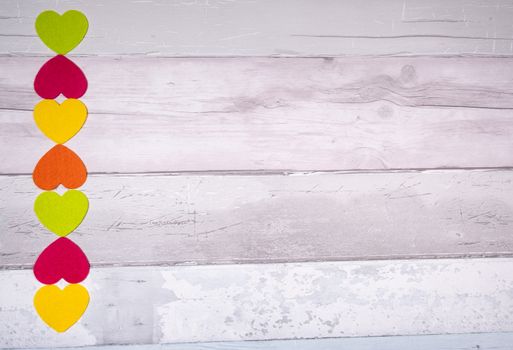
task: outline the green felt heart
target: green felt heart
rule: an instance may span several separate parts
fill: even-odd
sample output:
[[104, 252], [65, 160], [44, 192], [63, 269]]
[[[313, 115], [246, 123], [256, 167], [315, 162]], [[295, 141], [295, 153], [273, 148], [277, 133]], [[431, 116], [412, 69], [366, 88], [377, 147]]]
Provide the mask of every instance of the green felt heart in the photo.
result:
[[88, 22], [86, 16], [81, 12], [74, 10], [67, 11], [62, 16], [54, 11], [49, 10], [40, 13], [35, 22], [36, 31], [40, 38], [50, 49], [59, 54], [63, 55], [74, 49], [82, 40], [86, 34], [88, 29]]
[[66, 236], [78, 227], [84, 218], [88, 210], [88, 198], [81, 191], [75, 190], [69, 190], [61, 196], [56, 192], [52, 191], [42, 192], [36, 199], [34, 205], [34, 210], [41, 223], [49, 230], [61, 237]]

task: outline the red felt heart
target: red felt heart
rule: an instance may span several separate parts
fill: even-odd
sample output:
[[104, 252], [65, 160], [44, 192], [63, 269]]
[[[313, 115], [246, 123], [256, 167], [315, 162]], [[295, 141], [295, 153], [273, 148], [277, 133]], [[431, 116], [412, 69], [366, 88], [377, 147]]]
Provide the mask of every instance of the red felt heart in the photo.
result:
[[73, 284], [82, 282], [87, 276], [90, 269], [90, 265], [88, 259], [79, 246], [74, 243], [69, 239], [65, 237], [61, 237], [56, 240], [47, 247], [39, 256], [34, 266], [33, 271], [35, 276], [38, 281], [44, 284], [56, 284], [61, 278]]
[[87, 89], [88, 85], [86, 77], [79, 67], [63, 55], [57, 55], [45, 63], [40, 69], [36, 76], [34, 83], [34, 89], [39, 96], [45, 99], [55, 99], [62, 93], [65, 97], [77, 99], [83, 96]]
[[87, 177], [87, 170], [84, 164], [78, 155], [65, 146], [58, 144], [48, 151], [38, 162], [33, 172], [33, 181], [38, 187], [44, 190], [52, 190], [56, 188], [61, 184], [68, 189], [74, 189], [83, 185]]

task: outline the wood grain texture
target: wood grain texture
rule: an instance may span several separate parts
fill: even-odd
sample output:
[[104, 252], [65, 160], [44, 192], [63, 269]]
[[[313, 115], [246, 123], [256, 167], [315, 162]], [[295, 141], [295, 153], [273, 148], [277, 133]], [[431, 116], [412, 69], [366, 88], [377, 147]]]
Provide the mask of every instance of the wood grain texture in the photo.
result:
[[[348, 59], [294, 58], [181, 59], [175, 58], [89, 58], [76, 58], [88, 77], [90, 86], [84, 101], [91, 112], [85, 127], [68, 145], [82, 157], [90, 172], [135, 172], [233, 170], [317, 170], [488, 167], [513, 167], [513, 58], [354, 58]], [[0, 83], [0, 173], [31, 173], [40, 156], [53, 145], [37, 130], [32, 117], [32, 110], [38, 99], [32, 88], [32, 81], [45, 58], [2, 57], [0, 61], [5, 73]]]
[[360, 0], [357, 7], [352, 0], [284, 0], [244, 1], [206, 0], [197, 1], [179, 0], [168, 1], [162, 0], [141, 1], [137, 0], [84, 1], [77, 0], [59, 1], [3, 0], [0, 9], [0, 53], [18, 55], [49, 53], [47, 48], [39, 41], [33, 30], [34, 20], [40, 12], [49, 8], [62, 12], [69, 9], [78, 9], [86, 13], [91, 24], [87, 39], [72, 53], [95, 55], [125, 54], [181, 56], [286, 55], [290, 56], [305, 55], [393, 54], [397, 55], [418, 54], [476, 54], [509, 55], [513, 54], [513, 29], [510, 22], [513, 17], [513, 3], [509, 0], [454, 0], [450, 1], [402, 0]]
[[433, 350], [437, 349], [450, 350], [511, 350], [513, 342], [513, 333], [474, 333], [472, 334], [455, 334], [433, 335], [407, 336], [367, 337], [353, 337], [285, 340], [245, 341], [233, 342], [182, 343], [168, 344], [136, 345], [118, 345], [82, 347], [81, 350], [235, 350], [252, 350], [256, 349], [277, 350], [372, 350], [411, 350], [413, 345], [416, 350]]
[[32, 297], [39, 286], [32, 277], [32, 271], [0, 271], [2, 310], [0, 314], [0, 347], [48, 347], [117, 344], [134, 344], [211, 341], [310, 338], [393, 335], [490, 332], [513, 332], [511, 317], [513, 310], [513, 259], [498, 259], [430, 260], [349, 262], [171, 267], [134, 267], [93, 269], [85, 283], [91, 295], [91, 304], [80, 322], [64, 334], [57, 334], [44, 325], [36, 315], [32, 305]]
[[[59, 1], [1, 0], [0, 19], [0, 347], [50, 347], [119, 344], [143, 344], [477, 332], [512, 332], [513, 292], [512, 258], [513, 144], [513, 3], [508, 0], [364, 1], [306, 0], [220, 1], [157, 0]], [[37, 284], [28, 268], [55, 236], [41, 228], [31, 209], [38, 192], [28, 176], [39, 158], [53, 145], [36, 130], [31, 113], [38, 100], [32, 88], [33, 78], [50, 53], [33, 32], [34, 19], [41, 10], [82, 9], [90, 19], [91, 29], [86, 39], [70, 56], [85, 72], [91, 86], [84, 100], [91, 113], [84, 129], [69, 145], [80, 155], [92, 173], [84, 189], [91, 201], [91, 210], [82, 226], [70, 237], [82, 247], [96, 268], [85, 282], [92, 295], [92, 303], [81, 323], [63, 335], [55, 335], [37, 318], [31, 303]], [[265, 263], [318, 260], [322, 263], [194, 266], [160, 266], [179, 264]], [[493, 168], [497, 170], [393, 171], [389, 169], [435, 169], [439, 168]], [[507, 258], [446, 260], [442, 257], [511, 257]], [[410, 260], [335, 262], [329, 260], [400, 259]], [[473, 346], [455, 342], [458, 349]], [[494, 339], [488, 346], [501, 347]], [[364, 169], [388, 172], [357, 172]]]
[[[490, 256], [513, 254], [513, 185], [513, 171], [477, 171], [449, 171], [301, 174], [277, 175], [148, 175], [90, 176], [83, 189], [90, 201], [90, 210], [81, 226], [69, 237], [80, 245], [94, 265], [213, 264], [225, 263], [435, 257]], [[0, 269], [29, 268], [40, 253], [56, 237], [39, 224], [31, 207], [38, 192], [29, 176], [2, 176], [0, 180], [0, 198], [4, 199], [0, 205]]]

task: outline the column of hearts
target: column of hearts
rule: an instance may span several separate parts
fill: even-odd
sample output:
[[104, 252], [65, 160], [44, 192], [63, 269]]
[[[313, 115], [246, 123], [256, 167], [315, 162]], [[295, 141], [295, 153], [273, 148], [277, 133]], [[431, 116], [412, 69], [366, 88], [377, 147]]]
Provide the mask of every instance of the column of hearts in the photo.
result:
[[[53, 11], [44, 11], [37, 17], [35, 25], [37, 34], [46, 45], [57, 54], [43, 65], [35, 77], [34, 90], [43, 99], [34, 107], [34, 120], [38, 127], [46, 137], [56, 143], [38, 162], [33, 172], [34, 185], [45, 191], [38, 195], [34, 204], [34, 210], [40, 222], [50, 231], [60, 237], [43, 250], [34, 265], [33, 271], [37, 280], [45, 285], [38, 290], [34, 297], [34, 306], [41, 319], [49, 326], [59, 332], [64, 332], [77, 322], [85, 311], [89, 302], [89, 294], [86, 288], [80, 284], [89, 274], [90, 267], [88, 259], [78, 245], [66, 237], [78, 227], [86, 215], [89, 205], [87, 195], [76, 189], [84, 184], [87, 178], [87, 170], [79, 156], [63, 144], [72, 138], [81, 128], [87, 119], [87, 107], [79, 100], [87, 91], [87, 80], [80, 68], [64, 55], [76, 47], [83, 39], [88, 29], [88, 20], [81, 12], [73, 10], [60, 15]], [[62, 290], [54, 285], [62, 279], [69, 284]], [[68, 189], [62, 196], [55, 191], [60, 186]], [[56, 100], [61, 94], [66, 98], [60, 105]]]

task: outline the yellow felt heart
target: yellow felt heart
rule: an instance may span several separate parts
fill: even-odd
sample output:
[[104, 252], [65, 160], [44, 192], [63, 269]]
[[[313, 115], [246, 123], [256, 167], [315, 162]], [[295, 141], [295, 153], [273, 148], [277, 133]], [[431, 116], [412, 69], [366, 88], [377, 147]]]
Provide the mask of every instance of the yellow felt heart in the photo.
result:
[[43, 321], [49, 326], [57, 332], [64, 332], [77, 322], [86, 310], [89, 302], [89, 294], [86, 288], [79, 284], [70, 284], [62, 290], [55, 285], [47, 285], [40, 288], [36, 293], [34, 297], [34, 305], [37, 312]]
[[58, 144], [63, 144], [74, 136], [82, 127], [86, 120], [88, 112], [86, 107], [80, 100], [74, 99], [67, 99], [61, 105], [54, 100], [48, 100], [46, 99], [39, 102], [34, 108], [34, 118], [37, 125], [44, 135]]

